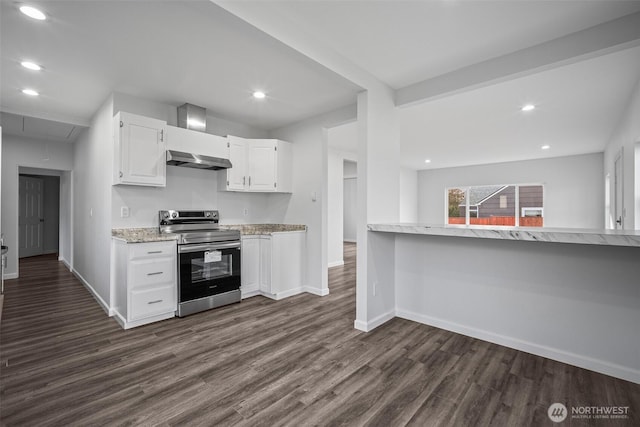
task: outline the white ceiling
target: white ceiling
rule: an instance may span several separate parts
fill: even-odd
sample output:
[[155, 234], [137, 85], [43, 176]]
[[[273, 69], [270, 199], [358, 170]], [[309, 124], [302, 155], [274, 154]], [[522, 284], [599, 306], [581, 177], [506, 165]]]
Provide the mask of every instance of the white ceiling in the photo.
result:
[[[404, 166], [416, 169], [439, 168], [591, 153], [603, 151], [621, 117], [640, 74], [640, 46], [521, 78], [405, 108], [399, 110], [401, 150], [401, 159]], [[522, 112], [519, 107], [531, 102], [538, 107], [532, 112]], [[541, 150], [541, 145], [550, 145], [551, 149]], [[428, 165], [423, 162], [427, 158], [433, 161]]]
[[[1, 1], [0, 42], [1, 62], [1, 110], [9, 112], [85, 125], [111, 92], [117, 91], [177, 106], [187, 102], [208, 108], [215, 115], [265, 129], [274, 128], [354, 102], [358, 87], [245, 23], [207, 0], [173, 1], [31, 1], [51, 18], [42, 23], [25, 17], [17, 11], [18, 2]], [[22, 68], [19, 63], [27, 58], [44, 66], [44, 71], [35, 73]], [[25, 87], [35, 88], [42, 95], [31, 99], [19, 91]], [[259, 103], [250, 96], [257, 89], [265, 91], [269, 98]]]
[[0, 125], [4, 133], [35, 139], [44, 139], [56, 142], [64, 142], [71, 143], [75, 142], [81, 131], [85, 127], [67, 123], [54, 121], [28, 116], [13, 114], [12, 113], [0, 112]]
[[[0, 1], [1, 111], [84, 126], [110, 93], [116, 91], [177, 106], [187, 102], [206, 107], [214, 115], [268, 130], [353, 103], [360, 88], [207, 0], [124, 1], [35, 1], [51, 18], [43, 23], [29, 20], [17, 12], [18, 2]], [[594, 26], [640, 10], [640, 1], [594, 0], [558, 1], [427, 0], [421, 1], [285, 1], [242, 1], [245, 7], [263, 11], [266, 19], [286, 18], [303, 40], [312, 40], [397, 89]], [[399, 109], [403, 165], [423, 170], [426, 157], [434, 161], [427, 167], [446, 167], [602, 151], [640, 73], [638, 52], [635, 48], [498, 84]], [[19, 61], [29, 58], [45, 66], [44, 72], [34, 73], [20, 68]], [[538, 102], [539, 109], [524, 117], [517, 109], [523, 102]], [[29, 86], [43, 93], [36, 99], [23, 96], [18, 89]], [[264, 89], [269, 97], [260, 103], [250, 97], [254, 89]], [[542, 153], [539, 148], [545, 142], [553, 147]]]
[[603, 23], [640, 10], [640, 2], [611, 0], [542, 1], [538, 0], [493, 0], [329, 1], [279, 1], [269, 1], [270, 7], [276, 8], [316, 38], [393, 88], [397, 89], [489, 59], [510, 53]]

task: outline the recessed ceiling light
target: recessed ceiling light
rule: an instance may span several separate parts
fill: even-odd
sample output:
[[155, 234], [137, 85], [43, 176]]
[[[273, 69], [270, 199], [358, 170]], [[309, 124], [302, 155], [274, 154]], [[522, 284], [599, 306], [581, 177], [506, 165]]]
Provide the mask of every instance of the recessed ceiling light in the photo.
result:
[[534, 110], [536, 108], [535, 105], [531, 104], [526, 104], [528, 105], [524, 105], [521, 109], [521, 111], [526, 112]]
[[431, 163], [431, 160], [429, 159], [425, 159], [424, 163], [425, 162], [427, 164]]
[[253, 93], [253, 97], [257, 99], [263, 99], [267, 96], [266, 95], [264, 92], [260, 91], [256, 91]]
[[28, 61], [24, 61], [20, 63], [23, 67], [28, 69], [30, 70], [39, 71], [43, 68], [41, 66], [35, 63]]
[[36, 91], [32, 89], [26, 88], [24, 89], [22, 89], [22, 93], [31, 96], [37, 96], [40, 94]]
[[38, 20], [45, 20], [46, 16], [43, 12], [36, 8], [31, 6], [28, 6], [24, 5], [26, 6], [21, 6], [19, 9], [22, 13], [31, 18]]
[[550, 145], [545, 145], [541, 146], [542, 151], [543, 150], [547, 150], [550, 149]]

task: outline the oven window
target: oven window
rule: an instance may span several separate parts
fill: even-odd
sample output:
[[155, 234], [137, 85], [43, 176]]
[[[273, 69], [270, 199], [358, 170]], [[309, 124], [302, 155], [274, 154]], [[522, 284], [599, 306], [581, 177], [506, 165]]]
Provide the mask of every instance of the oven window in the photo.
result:
[[204, 252], [201, 256], [195, 257], [191, 259], [191, 282], [195, 284], [208, 281], [233, 276], [233, 259], [232, 254], [224, 254], [220, 251], [211, 251], [209, 252]]

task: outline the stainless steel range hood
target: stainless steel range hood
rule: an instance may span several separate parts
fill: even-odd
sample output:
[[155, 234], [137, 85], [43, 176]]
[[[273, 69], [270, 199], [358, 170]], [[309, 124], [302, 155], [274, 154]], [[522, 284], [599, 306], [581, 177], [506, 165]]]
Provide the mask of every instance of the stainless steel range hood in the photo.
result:
[[[198, 134], [206, 134], [206, 109], [192, 104], [185, 103], [178, 108], [178, 127], [169, 129], [169, 131], [176, 133], [176, 139], [182, 139], [182, 144], [178, 148], [186, 149], [197, 147], [199, 144], [193, 144], [194, 140]], [[168, 149], [166, 153], [166, 165], [186, 167], [209, 170], [215, 170], [231, 168], [232, 164], [228, 159], [215, 157], [172, 149]], [[178, 132], [178, 128], [183, 128], [199, 132]], [[190, 140], [192, 144], [186, 143]]]
[[231, 162], [227, 159], [195, 154], [172, 150], [167, 150], [166, 155], [166, 164], [169, 165], [211, 170], [215, 170], [231, 168], [232, 166]]

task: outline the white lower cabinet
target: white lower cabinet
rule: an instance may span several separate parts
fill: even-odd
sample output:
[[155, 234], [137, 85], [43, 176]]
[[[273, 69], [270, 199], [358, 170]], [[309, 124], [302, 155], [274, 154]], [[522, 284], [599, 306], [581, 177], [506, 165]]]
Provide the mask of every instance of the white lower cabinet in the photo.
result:
[[113, 288], [115, 300], [114, 308], [116, 320], [126, 329], [173, 317], [177, 308], [177, 253], [175, 241], [144, 243], [128, 243], [118, 240], [114, 240], [114, 279]]
[[303, 292], [303, 266], [306, 243], [306, 231], [294, 231], [292, 232], [279, 232], [268, 235], [247, 235], [242, 237], [242, 297], [245, 298], [256, 295], [262, 295], [277, 300]]

